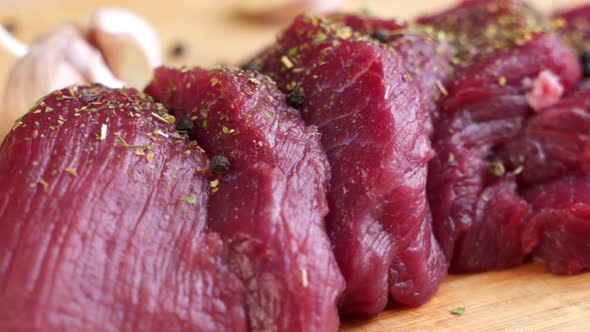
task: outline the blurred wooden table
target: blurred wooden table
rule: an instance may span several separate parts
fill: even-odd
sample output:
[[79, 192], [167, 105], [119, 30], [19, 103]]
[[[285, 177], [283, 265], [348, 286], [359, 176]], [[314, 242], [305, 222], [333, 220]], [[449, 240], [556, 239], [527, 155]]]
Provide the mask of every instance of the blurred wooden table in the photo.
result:
[[[358, 322], [344, 321], [343, 330], [348, 331], [556, 331], [590, 331], [590, 274], [568, 277], [557, 277], [544, 272], [542, 266], [530, 265], [515, 270], [466, 276], [449, 276], [434, 299], [429, 304], [417, 309], [404, 309], [394, 308], [369, 321]], [[41, 33], [48, 31], [64, 21], [82, 21], [98, 6], [116, 6], [130, 9], [146, 17], [159, 31], [166, 54], [179, 43], [185, 46], [185, 54], [179, 58], [167, 57], [167, 63], [174, 65], [192, 65], [209, 66], [220, 63], [227, 64], [237, 63], [271, 42], [281, 26], [258, 25], [238, 20], [232, 14], [232, 0], [185, 0], [149, 1], [47, 0], [43, 1], [27, 0], [0, 0], [0, 23], [13, 23], [17, 37], [28, 42]], [[440, 9], [452, 2], [448, 0], [349, 0], [345, 7], [355, 10], [365, 6], [381, 16], [408, 18], [415, 14]], [[12, 56], [0, 49], [0, 88], [2, 90], [6, 75], [14, 61]], [[563, 1], [540, 0], [532, 2], [546, 11], [559, 6], [570, 5], [582, 1]], [[465, 313], [460, 316], [450, 314], [450, 310], [459, 306], [466, 307]]]

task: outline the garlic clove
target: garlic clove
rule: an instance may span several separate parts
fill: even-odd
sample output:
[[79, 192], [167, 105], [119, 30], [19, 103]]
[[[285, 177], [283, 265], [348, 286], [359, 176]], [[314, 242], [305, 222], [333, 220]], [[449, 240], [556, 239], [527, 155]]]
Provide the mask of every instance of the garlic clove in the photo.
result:
[[68, 41], [68, 46], [63, 47], [65, 61], [70, 64], [81, 74], [84, 79], [84, 83], [97, 82], [112, 88], [120, 88], [124, 86], [123, 82], [114, 74], [108, 66], [99, 50], [90, 44], [83, 36], [79, 29], [75, 31], [71, 31], [72, 35]]
[[13, 54], [18, 57], [24, 56], [29, 51], [28, 46], [22, 43], [18, 40], [13, 37], [7, 29], [0, 25], [0, 45], [3, 45], [7, 49]]
[[111, 73], [98, 50], [88, 43], [78, 27], [74, 25], [65, 25], [55, 32], [41, 39], [29, 47], [28, 53], [19, 59], [9, 74], [8, 78], [0, 105], [0, 137], [4, 136], [10, 129], [15, 121], [28, 111], [36, 100], [52, 91], [73, 84], [83, 84], [93, 82], [99, 82], [113, 88], [122, 87], [123, 83]]
[[0, 100], [0, 139], [10, 130], [14, 121], [27, 112], [36, 100], [54, 90], [74, 84], [101, 83], [112, 88], [123, 87], [123, 81], [133, 86], [142, 87], [151, 79], [153, 68], [160, 66], [162, 62], [161, 50], [157, 35], [153, 28], [139, 16], [121, 9], [100, 9], [93, 14], [87, 26], [65, 25], [55, 32], [39, 40], [29, 47], [16, 40], [6, 31], [0, 28], [0, 44], [19, 58], [9, 75], [2, 100]]
[[89, 38], [101, 52], [108, 66], [115, 76], [132, 86], [143, 87], [148, 83], [152, 76], [152, 70], [162, 64], [162, 57], [160, 44], [156, 31], [141, 17], [133, 13], [121, 9], [109, 8], [104, 8], [96, 11], [91, 17], [88, 29]]
[[310, 14], [320, 14], [340, 10], [343, 0], [280, 0], [276, 1], [260, 0], [236, 0], [235, 4], [236, 12], [244, 17], [263, 22], [279, 23], [282, 22], [287, 23], [298, 15], [303, 13]]

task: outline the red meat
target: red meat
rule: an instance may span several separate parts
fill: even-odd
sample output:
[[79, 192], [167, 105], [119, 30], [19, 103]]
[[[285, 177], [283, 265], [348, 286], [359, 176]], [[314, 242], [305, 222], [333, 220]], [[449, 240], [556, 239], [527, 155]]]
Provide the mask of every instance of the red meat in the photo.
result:
[[[492, 222], [500, 222], [513, 219], [512, 215], [519, 215], [523, 202], [516, 194], [511, 194], [507, 197], [494, 197], [503, 190], [488, 188], [500, 180], [513, 181], [514, 174], [504, 166], [494, 152], [496, 146], [509, 141], [518, 135], [522, 122], [529, 110], [524, 95], [486, 95], [482, 93], [480, 101], [463, 105], [459, 112], [444, 114], [435, 134], [434, 145], [436, 155], [429, 166], [428, 195], [432, 210], [434, 231], [448, 259], [452, 261], [452, 272], [472, 272], [510, 267], [520, 264], [525, 257], [525, 252], [517, 246], [505, 244], [486, 244], [480, 243], [485, 239], [490, 242], [496, 242], [501, 233], [513, 233], [522, 230], [523, 218], [496, 225], [486, 225]], [[471, 250], [479, 246], [503, 251], [488, 251], [484, 253], [479, 250]], [[498, 199], [502, 201], [503, 208], [497, 210]], [[489, 211], [497, 216], [482, 214], [481, 211]], [[510, 255], [505, 252], [510, 249], [514, 250]], [[467, 262], [474, 262], [474, 266], [468, 266]], [[482, 232], [482, 234], [468, 234], [471, 232]], [[486, 191], [488, 199], [482, 199]], [[489, 265], [485, 266], [481, 263], [486, 261]], [[507, 260], [499, 260], [503, 256]], [[506, 201], [510, 197], [512, 201]]]
[[547, 33], [548, 23], [544, 17], [525, 3], [517, 0], [468, 0], [444, 12], [428, 17], [419, 18], [419, 22], [445, 33], [455, 50], [456, 78], [448, 89], [449, 94], [457, 98], [462, 97], [469, 100], [478, 99], [477, 91], [482, 90], [498, 89], [508, 93], [520, 93], [527, 92], [532, 88], [525, 83], [527, 79], [532, 80], [544, 70], [550, 71], [560, 79], [560, 83], [567, 89], [574, 87], [580, 77], [580, 68], [576, 61], [577, 57], [566, 47], [560, 43], [556, 35]]
[[561, 274], [574, 274], [590, 269], [590, 177], [567, 177], [533, 188], [525, 194], [526, 199], [532, 204], [534, 211], [524, 237], [525, 244], [528, 250], [533, 250], [533, 259], [546, 263], [548, 268], [552, 273]]
[[223, 160], [219, 185], [211, 198], [209, 209], [210, 226], [228, 242], [230, 266], [246, 286], [246, 302], [251, 331], [336, 331], [338, 327], [337, 301], [344, 287], [343, 279], [333, 255], [323, 220], [328, 211], [325, 194], [328, 168], [326, 157], [320, 146], [316, 128], [306, 127], [295, 110], [287, 106], [284, 96], [267, 77], [253, 73], [220, 69], [209, 71], [199, 69], [184, 71], [161, 68], [146, 91], [181, 116], [189, 116], [194, 122], [192, 133], [213, 160]]
[[503, 180], [486, 187], [480, 194], [475, 202], [474, 213], [475, 222], [469, 230], [458, 240], [453, 261], [452, 271], [467, 272], [477, 272], [497, 268], [516, 266], [522, 263], [527, 253], [524, 249], [524, 244], [522, 240], [522, 235], [526, 227], [529, 208], [529, 204], [516, 193], [516, 184], [512, 181]]
[[444, 34], [438, 34], [432, 29], [389, 20], [372, 17], [352, 15], [335, 15], [329, 19], [349, 26], [355, 31], [369, 36], [394, 48], [403, 57], [405, 66], [408, 72], [415, 80], [428, 112], [426, 128], [430, 136], [433, 131], [433, 127], [439, 118], [438, 103], [447, 93], [445, 86], [449, 83], [453, 69], [451, 61], [453, 56], [453, 50], [447, 42]]
[[455, 56], [454, 63], [459, 68], [467, 68], [490, 57], [495, 57], [499, 51], [509, 51], [522, 46], [530, 41], [536, 34], [544, 32], [547, 24], [545, 17], [526, 3], [519, 0], [464, 0], [457, 5], [444, 11], [433, 15], [420, 17], [417, 22], [422, 25], [427, 26], [446, 35], [446, 39], [450, 42], [455, 49]]
[[446, 272], [446, 266], [437, 243], [432, 236], [429, 211], [425, 195], [426, 166], [432, 154], [424, 126], [426, 112], [423, 108], [418, 90], [405, 71], [403, 59], [384, 45], [355, 33], [348, 28], [310, 17], [299, 17], [278, 40], [277, 44], [260, 59], [262, 71], [277, 79], [278, 85], [291, 98], [301, 98], [300, 111], [306, 123], [317, 126], [321, 134], [322, 142], [332, 169], [332, 178], [328, 193], [330, 212], [326, 220], [338, 262], [348, 284], [342, 303], [342, 312], [352, 314], [376, 314], [384, 308], [388, 300], [388, 291], [396, 301], [409, 305], [418, 305], [427, 301], [436, 291]]
[[0, 149], [0, 228], [0, 331], [189, 331], [220, 330], [245, 331], [246, 323], [241, 282], [226, 268], [224, 248], [218, 236], [206, 233], [206, 208], [210, 183], [194, 169], [207, 166], [207, 159], [198, 146], [178, 136], [163, 108], [134, 89], [112, 90], [97, 86], [73, 87], [55, 92], [46, 97], [16, 124]]
[[[512, 207], [508, 208], [508, 202], [504, 201], [501, 209], [494, 209], [496, 202], [507, 197], [490, 197], [484, 209], [479, 198], [500, 180], [512, 181], [522, 170], [518, 168], [509, 169], [496, 153], [504, 145], [517, 137], [523, 125], [533, 113], [532, 107], [557, 101], [552, 91], [548, 96], [532, 91], [542, 75], [554, 76], [562, 89], [572, 89], [580, 79], [580, 66], [575, 55], [552, 34], [546, 32], [544, 19], [529, 7], [518, 1], [504, 0], [481, 1], [466, 1], [458, 6], [440, 14], [418, 20], [445, 32], [456, 50], [456, 79], [448, 88], [449, 96], [442, 108], [440, 121], [435, 131], [433, 142], [436, 155], [429, 169], [428, 193], [433, 213], [433, 222], [435, 233], [454, 272], [469, 272], [510, 267], [520, 263], [526, 254], [519, 246], [491, 244], [498, 241], [500, 234], [516, 234], [525, 221], [521, 216], [511, 223], [482, 226], [488, 223], [504, 221], [520, 216], [525, 207], [517, 194], [511, 194]], [[479, 257], [483, 252], [471, 249], [479, 246], [499, 249], [484, 253], [489, 257]], [[490, 210], [498, 216], [483, 216], [476, 211]], [[484, 232], [481, 234], [468, 234], [471, 232]], [[510, 255], [505, 252], [509, 249], [513, 250]]]
[[570, 175], [580, 175], [590, 173], [590, 89], [586, 87], [579, 87], [556, 105], [530, 118], [520, 136], [506, 145], [498, 152], [508, 169], [519, 169], [519, 180], [524, 186], [528, 186]]

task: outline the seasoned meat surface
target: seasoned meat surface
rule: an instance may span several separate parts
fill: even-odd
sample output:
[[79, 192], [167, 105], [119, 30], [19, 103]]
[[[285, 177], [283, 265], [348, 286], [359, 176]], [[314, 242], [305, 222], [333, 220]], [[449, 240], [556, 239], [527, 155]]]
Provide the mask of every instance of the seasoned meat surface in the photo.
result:
[[97, 85], [73, 87], [55, 92], [44, 98], [17, 123], [0, 148], [0, 227], [0, 331], [195, 331], [218, 330], [246, 331], [242, 284], [225, 263], [225, 249], [218, 235], [207, 232], [206, 224], [209, 182], [196, 168], [207, 168], [208, 160], [200, 147], [177, 135], [172, 119], [161, 106], [134, 89], [111, 90]]
[[405, 67], [408, 73], [415, 81], [424, 102], [428, 114], [426, 118], [426, 129], [431, 136], [439, 116], [439, 102], [444, 99], [447, 93], [445, 86], [450, 83], [451, 76], [453, 72], [453, 49], [446, 39], [445, 34], [440, 34], [432, 28], [368, 16], [347, 14], [339, 14], [329, 18], [332, 20], [343, 24], [360, 33], [368, 36], [391, 47], [403, 57]]
[[[472, 272], [510, 267], [520, 264], [526, 256], [526, 251], [512, 241], [524, 227], [527, 204], [510, 184], [524, 169], [517, 167], [509, 168], [497, 151], [518, 137], [524, 125], [533, 114], [558, 102], [564, 90], [572, 89], [580, 79], [580, 68], [576, 55], [553, 34], [547, 31], [545, 20], [540, 14], [521, 2], [506, 0], [488, 0], [484, 1], [466, 1], [440, 14], [420, 19], [419, 22], [445, 32], [456, 50], [456, 78], [448, 87], [449, 95], [441, 107], [441, 117], [435, 130], [433, 144], [436, 155], [429, 167], [428, 194], [432, 210], [434, 230], [453, 272]], [[474, 248], [489, 248], [485, 253]], [[480, 211], [490, 211], [491, 216]]]
[[209, 224], [229, 245], [229, 265], [246, 286], [246, 307], [251, 331], [337, 331], [339, 322], [336, 304], [345, 285], [331, 249], [323, 218], [327, 213], [326, 191], [328, 172], [326, 156], [321, 147], [316, 127], [307, 127], [299, 117], [297, 111], [287, 105], [286, 98], [267, 77], [250, 72], [227, 69], [205, 70], [180, 70], [160, 68], [146, 91], [164, 104], [179, 118], [188, 117], [193, 121], [192, 135], [199, 142], [216, 165], [218, 177], [209, 205]]
[[446, 272], [446, 264], [432, 233], [425, 188], [427, 164], [432, 155], [425, 126], [426, 111], [415, 83], [407, 74], [402, 57], [383, 44], [354, 32], [347, 27], [312, 17], [299, 17], [279, 38], [277, 44], [258, 59], [262, 71], [277, 80], [278, 86], [291, 97], [301, 97], [300, 114], [307, 124], [317, 126], [332, 170], [332, 176], [328, 192], [330, 211], [326, 219], [337, 260], [347, 282], [347, 289], [341, 303], [343, 313], [368, 315], [375, 314], [384, 308], [388, 300], [388, 292], [396, 301], [412, 306], [424, 303], [434, 294]]
[[533, 258], [538, 261], [544, 262], [552, 273], [568, 275], [590, 270], [590, 216], [590, 179], [586, 176], [566, 177], [530, 189], [525, 195], [535, 209], [524, 237], [526, 248], [533, 251]]

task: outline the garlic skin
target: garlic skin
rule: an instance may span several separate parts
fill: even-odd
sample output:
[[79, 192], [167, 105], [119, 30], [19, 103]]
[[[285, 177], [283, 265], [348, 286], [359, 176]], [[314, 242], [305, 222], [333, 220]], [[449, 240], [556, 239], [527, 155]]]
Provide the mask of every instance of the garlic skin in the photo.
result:
[[86, 26], [68, 24], [28, 46], [23, 45], [0, 27], [0, 44], [19, 58], [9, 74], [0, 104], [0, 142], [12, 127], [14, 122], [26, 113], [36, 100], [55, 90], [74, 84], [100, 83], [111, 88], [118, 88], [128, 85], [141, 88], [151, 79], [154, 68], [162, 64], [161, 49], [157, 34], [151, 26], [139, 16], [124, 10], [116, 9], [99, 9], [91, 17]]
[[144, 19], [133, 13], [121, 9], [111, 8], [103, 8], [98, 10], [91, 16], [88, 28], [88, 37], [101, 52], [108, 66], [115, 76], [132, 86], [143, 87], [148, 83], [152, 76], [152, 70], [162, 64], [161, 46], [156, 32]]
[[1, 102], [0, 123], [0, 137], [2, 137], [12, 128], [14, 121], [27, 112], [37, 99], [53, 91], [69, 85], [99, 82], [110, 87], [117, 88], [122, 87], [123, 83], [114, 76], [104, 61], [99, 51], [89, 44], [78, 27], [74, 25], [65, 25], [53, 33], [30, 46], [27, 54], [20, 58], [9, 74]]
[[320, 14], [327, 13], [339, 10], [343, 4], [343, 0], [280, 0], [276, 1], [260, 0], [236, 0], [235, 4], [236, 12], [240, 15], [250, 19], [262, 22], [275, 23], [288, 23], [298, 15], [303, 13], [312, 14]]
[[0, 25], [0, 44], [5, 46], [6, 49], [10, 50], [11, 53], [18, 57], [24, 56], [29, 51], [28, 46], [22, 43], [11, 35], [7, 29]]

